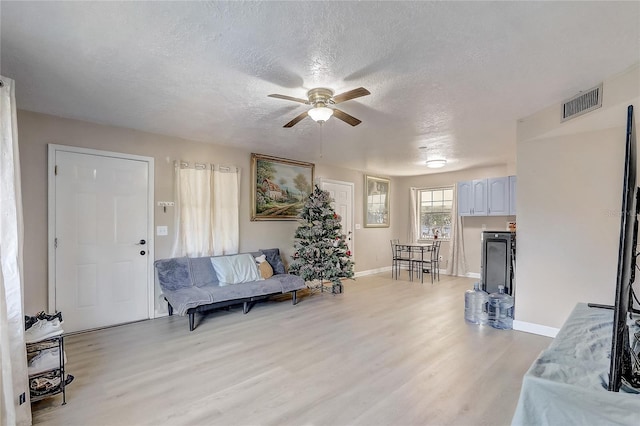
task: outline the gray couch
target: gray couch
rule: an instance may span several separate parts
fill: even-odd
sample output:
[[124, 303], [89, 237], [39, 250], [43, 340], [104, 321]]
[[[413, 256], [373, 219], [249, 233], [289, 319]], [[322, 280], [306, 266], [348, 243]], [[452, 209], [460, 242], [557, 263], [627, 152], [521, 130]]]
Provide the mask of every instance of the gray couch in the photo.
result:
[[188, 315], [190, 332], [195, 329], [195, 313], [242, 303], [245, 315], [256, 302], [271, 295], [277, 294], [292, 293], [293, 305], [297, 303], [297, 291], [306, 288], [304, 280], [298, 276], [287, 274], [281, 261], [278, 249], [269, 249], [249, 254], [255, 257], [265, 254], [268, 261], [274, 271], [274, 275], [270, 278], [233, 284], [228, 284], [220, 281], [212, 264], [211, 257], [190, 258], [186, 257], [163, 259], [155, 261], [156, 277], [162, 291], [162, 295], [168, 303], [169, 315], [175, 312], [180, 315]]

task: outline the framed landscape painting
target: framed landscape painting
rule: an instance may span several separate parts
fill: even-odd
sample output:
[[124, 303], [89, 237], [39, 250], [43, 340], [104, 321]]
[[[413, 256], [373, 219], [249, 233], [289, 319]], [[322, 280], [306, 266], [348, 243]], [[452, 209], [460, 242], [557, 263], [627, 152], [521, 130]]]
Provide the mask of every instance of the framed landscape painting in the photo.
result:
[[251, 168], [252, 174], [251, 188], [252, 198], [251, 202], [252, 208], [251, 221], [272, 220], [296, 220], [306, 200], [313, 190], [314, 164], [252, 153], [252, 164]]
[[389, 214], [390, 181], [387, 179], [365, 175], [365, 198], [364, 227], [390, 227]]

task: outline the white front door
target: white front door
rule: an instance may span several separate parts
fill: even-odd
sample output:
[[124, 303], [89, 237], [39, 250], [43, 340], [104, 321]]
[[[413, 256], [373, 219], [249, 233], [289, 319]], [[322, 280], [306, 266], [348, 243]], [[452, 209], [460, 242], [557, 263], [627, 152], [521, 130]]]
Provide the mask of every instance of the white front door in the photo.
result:
[[341, 219], [342, 232], [346, 235], [347, 243], [353, 255], [354, 251], [353, 236], [354, 238], [353, 221], [353, 201], [354, 187], [353, 183], [330, 180], [324, 180], [321, 181], [321, 189], [328, 191], [330, 195], [334, 200], [332, 204], [337, 214], [340, 215]]
[[54, 224], [54, 308], [63, 314], [65, 332], [79, 331], [150, 318], [149, 269], [150, 259], [149, 210], [149, 163], [144, 161], [60, 150], [49, 151], [55, 156], [54, 181]]

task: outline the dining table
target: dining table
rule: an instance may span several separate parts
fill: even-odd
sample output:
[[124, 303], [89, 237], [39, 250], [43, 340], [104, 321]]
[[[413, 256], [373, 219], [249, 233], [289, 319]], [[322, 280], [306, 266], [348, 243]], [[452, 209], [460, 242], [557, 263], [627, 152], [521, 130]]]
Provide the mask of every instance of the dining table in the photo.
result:
[[[394, 254], [397, 258], [410, 259], [409, 275], [412, 282], [413, 280], [413, 262], [418, 263], [419, 261], [422, 266], [425, 260], [431, 260], [430, 253], [433, 249], [434, 245], [433, 243], [399, 243], [394, 245]], [[421, 283], [423, 283], [423, 269], [421, 266], [419, 276], [420, 274]], [[399, 274], [395, 273], [395, 277], [397, 280]], [[424, 257], [426, 252], [426, 258]]]

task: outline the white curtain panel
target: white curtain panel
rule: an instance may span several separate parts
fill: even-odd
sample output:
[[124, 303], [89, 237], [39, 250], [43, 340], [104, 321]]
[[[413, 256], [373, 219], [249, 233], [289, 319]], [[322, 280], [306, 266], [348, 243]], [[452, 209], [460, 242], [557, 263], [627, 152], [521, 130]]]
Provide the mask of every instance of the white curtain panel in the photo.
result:
[[[1, 123], [0, 136], [0, 354], [0, 381], [1, 385], [0, 412], [0, 425], [31, 425], [26, 351], [24, 335], [24, 311], [22, 277], [23, 273], [23, 226], [20, 169], [15, 98], [15, 82], [10, 79], [0, 76], [0, 119]], [[19, 395], [25, 392], [27, 399], [26, 404], [18, 405]]]
[[408, 242], [416, 242], [420, 235], [420, 231], [419, 218], [417, 214], [418, 209], [417, 202], [417, 188], [411, 186], [410, 191], [410, 208], [409, 210], [410, 214], [409, 227]]
[[237, 168], [198, 164], [192, 166], [185, 162], [177, 162], [175, 168], [175, 225], [176, 233], [173, 251], [173, 257], [182, 256], [196, 257], [237, 253], [239, 244], [239, 173]]
[[210, 168], [193, 168], [177, 163], [175, 171], [176, 224], [175, 228], [177, 233], [175, 240], [173, 253], [174, 257], [181, 256], [198, 257], [211, 255], [213, 251], [212, 188], [212, 172]]
[[457, 276], [464, 276], [468, 271], [468, 265], [466, 259], [464, 246], [463, 229], [462, 217], [458, 215], [457, 206], [458, 201], [457, 186], [454, 186], [454, 192], [452, 208], [452, 225], [451, 234], [448, 257], [448, 262], [445, 274]]
[[239, 204], [240, 170], [235, 168], [215, 166], [213, 172], [213, 228], [214, 242], [213, 255], [234, 254], [238, 253], [239, 247]]

